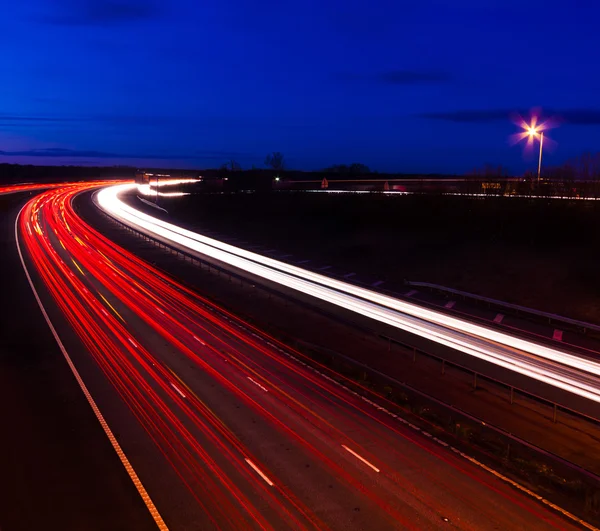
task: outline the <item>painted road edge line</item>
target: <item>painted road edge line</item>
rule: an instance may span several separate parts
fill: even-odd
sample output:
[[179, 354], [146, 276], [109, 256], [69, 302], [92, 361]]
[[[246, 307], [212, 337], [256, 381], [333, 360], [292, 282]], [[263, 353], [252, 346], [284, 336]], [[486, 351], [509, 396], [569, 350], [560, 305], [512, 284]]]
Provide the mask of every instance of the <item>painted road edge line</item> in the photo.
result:
[[267, 389], [259, 383], [249, 376], [247, 376], [248, 380], [249, 380], [254, 384], [264, 391], [264, 392], [268, 392], [268, 389]]
[[[306, 367], [315, 373], [320, 375], [332, 383], [344, 389], [348, 392], [360, 399], [370, 404], [377, 409], [384, 412], [415, 431], [423, 433], [439, 445], [447, 448], [477, 466], [491, 473], [498, 478], [537, 500], [541, 503], [551, 508], [568, 519], [575, 522], [592, 531], [600, 531], [600, 529], [579, 518], [573, 514], [516, 482], [455, 448], [444, 441], [426, 432], [412, 423], [346, 386], [310, 365], [301, 360], [280, 346], [263, 337], [262, 340], [289, 358]], [[126, 227], [130, 226], [121, 220], [116, 221]]]
[[245, 460], [258, 475], [270, 486], [274, 486], [274, 483], [248, 458], [245, 458]]
[[15, 239], [18, 252], [22, 266], [30, 286], [46, 322], [49, 327], [58, 346], [94, 413], [128, 474], [160, 531], [168, 531], [168, 527], [161, 516], [131, 464], [122, 449], [88, 389], [76, 368], [74, 364], [51, 321], [46, 311], [36, 290], [26, 265], [23, 256], [19, 242], [18, 229], [18, 222], [24, 207], [23, 206], [17, 215], [15, 222]]
[[180, 390], [178, 386], [177, 386], [172, 382], [170, 382], [170, 384], [173, 388], [181, 397], [185, 399], [186, 397], [186, 395]]
[[378, 473], [380, 472], [380, 469], [374, 466], [374, 465], [354, 451], [342, 443], [342, 447], [351, 454]]

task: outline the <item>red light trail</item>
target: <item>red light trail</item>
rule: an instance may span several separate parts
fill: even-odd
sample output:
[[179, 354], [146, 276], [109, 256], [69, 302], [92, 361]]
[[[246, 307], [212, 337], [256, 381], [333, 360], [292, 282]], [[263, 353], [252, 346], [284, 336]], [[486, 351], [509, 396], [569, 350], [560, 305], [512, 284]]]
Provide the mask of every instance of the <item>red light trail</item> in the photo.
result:
[[[296, 361], [303, 356], [207, 300], [114, 243], [81, 219], [72, 207], [74, 195], [98, 186], [99, 182], [64, 186], [40, 193], [25, 205], [18, 220], [19, 236], [39, 278], [85, 348], [79, 355], [93, 360], [178, 481], [196, 505], [186, 508], [187, 523], [229, 529], [439, 528], [456, 521], [465, 529], [505, 527], [507, 522], [526, 528], [570, 528], [565, 520], [476, 466], [407, 428], [334, 382], [343, 378], [322, 366], [323, 375]], [[170, 492], [149, 491], [159, 511], [169, 512]], [[137, 446], [123, 442], [125, 453]]]

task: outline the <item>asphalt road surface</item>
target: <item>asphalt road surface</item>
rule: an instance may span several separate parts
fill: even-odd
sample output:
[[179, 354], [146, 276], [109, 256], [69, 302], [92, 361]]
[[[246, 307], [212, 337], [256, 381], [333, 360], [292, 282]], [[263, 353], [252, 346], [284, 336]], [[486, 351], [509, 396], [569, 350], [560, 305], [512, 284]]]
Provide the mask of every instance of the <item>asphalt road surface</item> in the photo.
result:
[[17, 226], [26, 267], [75, 368], [114, 437], [113, 445], [122, 451], [139, 492], [159, 527], [178, 529], [447, 529], [575, 529], [564, 517], [467, 460], [407, 426], [298, 361], [276, 341], [200, 297], [106, 239], [78, 218], [69, 204], [77, 188], [46, 191], [27, 204]]
[[0, 336], [0, 408], [2, 423], [0, 443], [0, 530], [5, 531], [22, 531], [49, 529], [81, 530], [143, 530], [156, 528], [140, 497], [91, 410], [63, 357], [41, 313], [25, 276], [15, 245], [15, 218], [28, 197], [20, 194], [0, 198], [0, 253], [2, 257]]

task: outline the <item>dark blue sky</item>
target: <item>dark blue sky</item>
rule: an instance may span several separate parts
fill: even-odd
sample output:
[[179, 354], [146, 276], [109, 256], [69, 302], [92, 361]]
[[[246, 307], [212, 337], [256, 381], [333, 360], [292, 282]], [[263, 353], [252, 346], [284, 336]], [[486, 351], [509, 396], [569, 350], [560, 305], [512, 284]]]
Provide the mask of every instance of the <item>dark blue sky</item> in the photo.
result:
[[486, 163], [503, 164], [516, 173], [535, 165], [535, 156], [527, 158], [520, 147], [509, 147], [507, 137], [516, 130], [508, 113], [540, 106], [564, 118], [560, 127], [548, 133], [558, 144], [545, 160], [555, 165], [584, 151], [600, 152], [600, 38], [597, 28], [600, 6], [596, 1], [508, 0], [368, 0], [164, 0], [31, 0], [5, 3], [0, 21], [2, 60], [0, 96], [0, 162], [142, 164], [160, 166], [215, 167], [233, 157], [245, 167], [261, 166], [268, 151], [282, 151], [290, 167], [312, 170], [336, 163], [362, 162], [380, 171], [431, 172], [464, 172]]

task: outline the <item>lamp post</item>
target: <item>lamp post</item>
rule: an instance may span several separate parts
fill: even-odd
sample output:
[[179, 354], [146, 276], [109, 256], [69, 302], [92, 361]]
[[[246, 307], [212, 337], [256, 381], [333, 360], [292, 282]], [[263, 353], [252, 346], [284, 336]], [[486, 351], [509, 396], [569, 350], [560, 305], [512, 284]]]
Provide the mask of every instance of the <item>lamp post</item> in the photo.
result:
[[552, 139], [545, 134], [547, 130], [555, 127], [556, 123], [551, 117], [543, 122], [538, 123], [539, 116], [534, 112], [528, 122], [519, 116], [518, 122], [514, 122], [523, 130], [510, 136], [510, 143], [515, 144], [523, 140], [527, 139], [526, 145], [526, 149], [533, 148], [536, 139], [540, 141], [537, 174], [537, 185], [539, 189], [541, 182], [541, 169], [544, 145], [545, 140], [547, 149], [554, 143]]
[[539, 134], [540, 144], [539, 154], [538, 167], [538, 173], [537, 175], [538, 187], [540, 183], [541, 169], [542, 157], [543, 147], [544, 133], [542, 130], [541, 132], [534, 126], [528, 126], [527, 133], [531, 139], [536, 138]]
[[527, 129], [527, 133], [532, 140], [539, 135], [540, 139], [540, 155], [538, 161], [538, 187], [540, 183], [540, 176], [542, 172], [542, 151], [544, 147], [544, 131], [539, 131], [537, 127], [533, 126], [529, 126]]
[[541, 170], [542, 156], [544, 134], [545, 133], [541, 132], [540, 137], [540, 148], [539, 152], [538, 173], [538, 185], [539, 187]]

